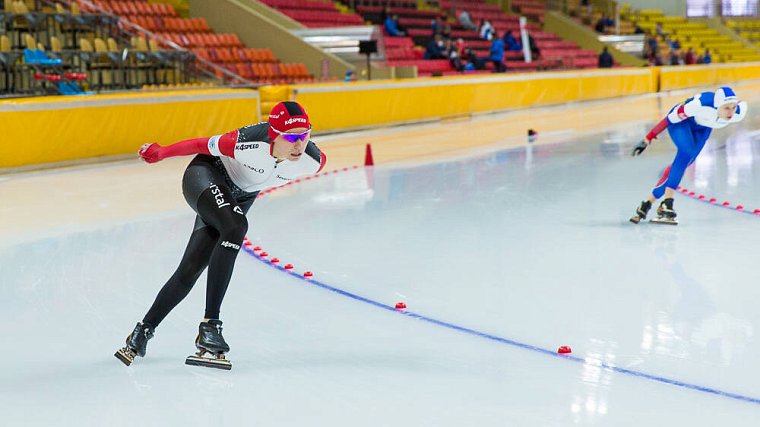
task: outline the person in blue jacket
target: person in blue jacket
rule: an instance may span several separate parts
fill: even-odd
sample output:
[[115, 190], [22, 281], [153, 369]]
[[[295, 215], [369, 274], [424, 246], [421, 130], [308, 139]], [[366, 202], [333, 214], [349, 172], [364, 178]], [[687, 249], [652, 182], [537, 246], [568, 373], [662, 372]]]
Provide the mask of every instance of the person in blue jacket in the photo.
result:
[[504, 59], [505, 48], [504, 47], [504, 42], [496, 33], [491, 45], [489, 55], [489, 60], [493, 62], [495, 72], [502, 72], [506, 71], [506, 67], [503, 61]]
[[386, 32], [389, 36], [396, 37], [401, 37], [405, 36], [405, 32], [400, 29], [398, 21], [398, 15], [394, 14], [394, 15], [387, 16], [384, 22], [384, 28]]

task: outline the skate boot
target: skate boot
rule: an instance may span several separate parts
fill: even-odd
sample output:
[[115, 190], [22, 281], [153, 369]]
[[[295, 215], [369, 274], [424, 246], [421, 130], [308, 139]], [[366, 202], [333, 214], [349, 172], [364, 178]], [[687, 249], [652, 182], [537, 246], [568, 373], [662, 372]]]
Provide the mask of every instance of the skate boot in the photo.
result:
[[657, 212], [658, 217], [651, 220], [651, 222], [664, 224], [677, 225], [676, 215], [677, 215], [673, 208], [673, 204], [674, 200], [671, 198], [667, 198], [662, 201], [658, 207]]
[[[225, 354], [230, 350], [222, 335], [222, 321], [213, 319], [206, 322], [201, 322], [199, 326], [199, 333], [196, 339], [196, 347], [198, 351], [195, 356], [189, 356], [186, 360], [186, 365], [192, 365], [217, 368], [220, 369], [230, 370], [232, 366], [230, 361], [225, 358]], [[210, 357], [204, 355], [209, 353]]]
[[636, 212], [634, 216], [629, 219], [633, 223], [638, 224], [641, 220], [646, 219], [648, 212], [651, 208], [651, 202], [647, 200], [641, 202], [640, 206], [636, 210]]
[[118, 350], [114, 355], [126, 365], [129, 366], [133, 361], [136, 356], [144, 357], [146, 353], [147, 341], [152, 338], [154, 334], [154, 327], [138, 322], [135, 327], [134, 331], [126, 338], [126, 346]]

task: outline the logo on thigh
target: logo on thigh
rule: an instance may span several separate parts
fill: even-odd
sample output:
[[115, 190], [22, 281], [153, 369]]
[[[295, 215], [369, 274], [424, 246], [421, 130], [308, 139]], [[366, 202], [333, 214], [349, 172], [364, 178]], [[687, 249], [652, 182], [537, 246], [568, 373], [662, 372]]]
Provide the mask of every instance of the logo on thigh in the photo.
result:
[[231, 248], [235, 250], [239, 250], [240, 248], [240, 246], [236, 244], [232, 243], [228, 241], [223, 241], [221, 244], [222, 247]]
[[218, 208], [222, 208], [231, 204], [227, 202], [226, 203], [223, 192], [216, 184], [212, 183], [210, 185], [211, 193], [214, 197]]
[[244, 215], [244, 213], [240, 207], [239, 206], [235, 206], [233, 209], [233, 211], [239, 214]]

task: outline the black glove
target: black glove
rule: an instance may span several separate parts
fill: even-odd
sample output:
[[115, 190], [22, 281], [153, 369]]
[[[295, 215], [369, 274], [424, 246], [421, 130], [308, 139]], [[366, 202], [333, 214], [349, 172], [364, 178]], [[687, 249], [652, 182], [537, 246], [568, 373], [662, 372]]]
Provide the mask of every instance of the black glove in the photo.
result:
[[637, 156], [641, 154], [647, 147], [648, 145], [646, 141], [643, 140], [637, 144], [633, 149], [632, 154], [632, 156]]

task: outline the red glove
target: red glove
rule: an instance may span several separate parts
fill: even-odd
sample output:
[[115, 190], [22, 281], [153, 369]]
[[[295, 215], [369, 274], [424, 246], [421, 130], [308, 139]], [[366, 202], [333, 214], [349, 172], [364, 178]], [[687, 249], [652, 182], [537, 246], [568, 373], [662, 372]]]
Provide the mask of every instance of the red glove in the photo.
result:
[[138, 155], [147, 163], [155, 163], [165, 158], [162, 154], [162, 149], [163, 147], [156, 143], [146, 143], [139, 148]]

